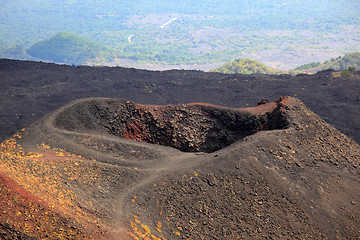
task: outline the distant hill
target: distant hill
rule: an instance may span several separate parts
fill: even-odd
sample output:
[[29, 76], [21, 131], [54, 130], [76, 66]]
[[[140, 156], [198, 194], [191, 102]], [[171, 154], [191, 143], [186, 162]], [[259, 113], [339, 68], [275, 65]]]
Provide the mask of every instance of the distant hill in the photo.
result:
[[1, 58], [4, 58], [13, 59], [13, 58], [21, 60], [35, 60], [37, 59], [30, 56], [30, 55], [26, 53], [26, 49], [22, 47], [17, 45], [17, 46], [10, 47], [8, 48], [0, 45], [0, 54]]
[[101, 59], [105, 59], [109, 61], [113, 60], [115, 57], [113, 53], [107, 48], [97, 43], [90, 41], [79, 36], [71, 33], [65, 32], [60, 32], [49, 39], [39, 42], [30, 47], [26, 52], [33, 57], [38, 58], [44, 60], [51, 61], [59, 63], [78, 64], [85, 64], [89, 59], [93, 59], [97, 58]]
[[344, 55], [343, 57], [339, 56], [339, 57], [335, 59], [333, 58], [330, 60], [323, 63], [315, 62], [299, 66], [293, 70], [299, 70], [303, 71], [304, 70], [308, 70], [308, 72], [315, 72], [328, 69], [341, 70], [345, 70], [349, 68], [350, 67], [351, 68], [360, 69], [360, 52], [355, 52]]
[[270, 68], [265, 65], [258, 62], [258, 61], [246, 58], [247, 59], [237, 59], [231, 62], [226, 63], [223, 65], [217, 68], [209, 70], [211, 71], [209, 72], [218, 72], [228, 74], [234, 74], [238, 73], [243, 74], [251, 74], [255, 73], [262, 74], [280, 74], [285, 72], [278, 70]]
[[234, 74], [238, 73], [243, 74], [251, 74], [255, 73], [264, 74], [288, 74], [295, 75], [301, 73], [315, 73], [323, 70], [332, 69], [339, 71], [344, 71], [353, 70], [360, 69], [360, 52], [355, 52], [346, 54], [342, 57], [333, 58], [322, 63], [318, 62], [313, 62], [299, 66], [292, 70], [284, 71], [273, 69], [255, 60], [249, 59], [237, 59], [231, 62], [228, 62], [221, 66], [217, 68], [209, 70], [211, 72], [218, 72], [228, 74]]

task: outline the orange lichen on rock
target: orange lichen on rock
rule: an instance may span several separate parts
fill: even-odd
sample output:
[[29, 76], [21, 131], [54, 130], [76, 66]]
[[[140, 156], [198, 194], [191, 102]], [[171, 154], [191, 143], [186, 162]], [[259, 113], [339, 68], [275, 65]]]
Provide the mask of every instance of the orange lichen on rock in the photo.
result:
[[[141, 223], [141, 222], [135, 214], [134, 217], [134, 222], [130, 221], [131, 229], [131, 231], [130, 236], [134, 238], [132, 239], [139, 240], [165, 240], [165, 238], [163, 236], [159, 236], [159, 237], [151, 233], [150, 227], [148, 225]], [[160, 234], [161, 232], [160, 227], [161, 229], [161, 224], [159, 221], [157, 224], [157, 230]]]
[[0, 174], [0, 222], [5, 222], [16, 229], [20, 230], [28, 235], [41, 239], [88, 239], [91, 237], [83, 232], [77, 223], [61, 216], [61, 215], [50, 209], [44, 201], [38, 197], [30, 193], [21, 187], [14, 181], [2, 174]]
[[[0, 222], [6, 222], [29, 235], [39, 238], [66, 239], [93, 239], [94, 236], [101, 236], [105, 234], [95, 227], [101, 225], [98, 218], [93, 216], [80, 205], [77, 196], [68, 185], [71, 183], [74, 185], [94, 181], [97, 175], [96, 170], [87, 164], [81, 164], [82, 158], [66, 152], [52, 149], [47, 144], [40, 144], [38, 151], [30, 152], [25, 152], [16, 139], [21, 139], [21, 134], [17, 134], [0, 144], [0, 155], [1, 183], [2, 183], [0, 204], [3, 204], [2, 209], [10, 208], [14, 211], [3, 210], [0, 213]], [[93, 229], [93, 236], [81, 232], [81, 228]]]

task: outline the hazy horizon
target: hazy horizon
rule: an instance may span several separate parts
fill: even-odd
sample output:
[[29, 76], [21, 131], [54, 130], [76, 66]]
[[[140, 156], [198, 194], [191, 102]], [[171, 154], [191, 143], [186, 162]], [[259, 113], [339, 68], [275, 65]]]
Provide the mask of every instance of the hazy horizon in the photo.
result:
[[251, 58], [277, 69], [290, 69], [303, 64], [313, 62], [321, 62], [351, 52], [360, 51], [360, 16], [358, 12], [360, 2], [332, 0], [324, 1], [297, 0], [279, 1], [236, 1], [232, 0], [222, 1], [167, 1], [163, 0], [155, 1], [111, 1], [99, 0], [90, 2], [86, 1], [72, 0], [65, 1], [59, 0], [50, 1], [46, 0], [13, 1], [3, 0], [0, 12], [0, 57], [5, 58], [52, 61], [58, 63], [51, 56], [46, 58], [38, 52], [29, 54], [29, 48], [61, 32], [68, 32], [95, 43], [106, 49], [106, 54], [97, 55], [96, 51], [90, 56], [78, 57], [76, 51], [63, 53], [64, 49], [57, 49], [63, 42], [50, 50], [67, 56], [61, 62], [69, 64], [78, 64], [120, 66], [141, 66], [151, 68], [171, 66], [195, 68], [220, 65], [225, 62], [240, 58]]

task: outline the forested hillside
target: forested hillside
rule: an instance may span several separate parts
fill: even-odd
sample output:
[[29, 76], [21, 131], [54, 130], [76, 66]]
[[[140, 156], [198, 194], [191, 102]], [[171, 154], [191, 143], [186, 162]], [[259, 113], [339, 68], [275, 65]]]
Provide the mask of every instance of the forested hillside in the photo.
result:
[[214, 69], [211, 69], [210, 72], [218, 72], [228, 74], [234, 74], [238, 73], [245, 74], [251, 74], [255, 73], [260, 74], [280, 74], [285, 72], [274, 69], [272, 69], [263, 64], [260, 63], [255, 60], [247, 59], [238, 59], [231, 62], [226, 63], [222, 66]]
[[111, 53], [109, 49], [96, 43], [89, 41], [74, 34], [63, 32], [61, 32], [48, 39], [35, 44], [28, 49], [27, 53], [32, 56], [36, 58], [50, 61], [57, 62], [72, 64], [84, 64], [90, 59], [106, 59], [107, 61], [111, 61], [115, 58], [114, 53]]
[[295, 70], [309, 70], [318, 71], [328, 69], [341, 70], [345, 70], [349, 68], [350, 67], [351, 68], [360, 69], [360, 52], [354, 52], [345, 55], [342, 57], [340, 56], [334, 59], [334, 58], [328, 60], [323, 63], [315, 62], [308, 64], [303, 65], [299, 67], [295, 68]]
[[[89, 1], [67, 0], [26, 0], [16, 1], [2, 0], [0, 11], [0, 57], [27, 59], [33, 58], [25, 53], [28, 48], [61, 32], [69, 32], [107, 47], [113, 55], [120, 56], [113, 61], [103, 57], [93, 60], [91, 64], [105, 64], [131, 66], [138, 64], [191, 64], [196, 68], [201, 64], [214, 64], [218, 66], [238, 58], [247, 58], [254, 59], [276, 69], [291, 69], [297, 66], [311, 62], [320, 62], [351, 52], [360, 51], [360, 16], [358, 12], [360, 1], [349, 1], [331, 0], [327, 1], [293, 0], [284, 1], [280, 0], [264, 1], [260, 0], [248, 1], [227, 0], [223, 1], [207, 1], [143, 0], [137, 1], [121, 0], [107, 1], [103, 0]], [[70, 63], [78, 63], [75, 56], [66, 56]]]
[[238, 73], [243, 74], [254, 74], [252, 73], [261, 74], [288, 74], [295, 75], [301, 73], [315, 73], [319, 71], [324, 70], [331, 69], [339, 71], [340, 70], [344, 77], [348, 77], [351, 73], [360, 68], [360, 52], [353, 52], [346, 55], [342, 57], [333, 58], [322, 63], [318, 62], [314, 62], [302, 65], [292, 70], [287, 71], [283, 71], [270, 68], [264, 64], [260, 63], [255, 60], [247, 59], [237, 59], [231, 62], [228, 62], [221, 66], [217, 68], [209, 70], [211, 72], [218, 72], [228, 74], [234, 74]]

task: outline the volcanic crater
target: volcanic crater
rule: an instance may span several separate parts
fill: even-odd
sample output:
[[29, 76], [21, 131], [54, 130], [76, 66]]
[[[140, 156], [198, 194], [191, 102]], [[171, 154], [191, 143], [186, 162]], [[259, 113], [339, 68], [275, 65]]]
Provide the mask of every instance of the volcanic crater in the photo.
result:
[[55, 127], [66, 130], [84, 132], [101, 130], [126, 139], [173, 147], [185, 152], [205, 152], [210, 153], [226, 147], [238, 140], [263, 130], [283, 129], [288, 126], [288, 120], [284, 114], [282, 100], [270, 103], [266, 100], [260, 101], [257, 107], [249, 108], [226, 108], [219, 106], [203, 103], [197, 103], [161, 106], [142, 105], [121, 99], [103, 99], [99, 100], [92, 100], [80, 103], [67, 109], [55, 119]]
[[131, 239], [359, 239], [359, 183], [360, 147], [354, 141], [342, 134], [311, 111], [298, 99], [284, 97], [274, 102], [260, 101], [257, 107], [249, 108], [227, 108], [209, 104], [199, 103], [159, 106], [137, 104], [123, 99], [97, 98], [80, 99], [69, 103], [35, 122], [0, 145], [0, 173], [17, 183], [23, 190], [42, 200], [44, 204], [35, 207], [25, 198], [16, 197], [4, 187], [0, 205], [7, 207], [0, 211], [0, 235], [12, 236], [21, 234], [38, 239], [102, 239], [106, 240]]

